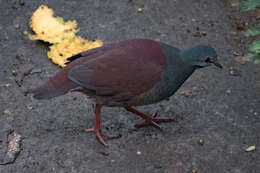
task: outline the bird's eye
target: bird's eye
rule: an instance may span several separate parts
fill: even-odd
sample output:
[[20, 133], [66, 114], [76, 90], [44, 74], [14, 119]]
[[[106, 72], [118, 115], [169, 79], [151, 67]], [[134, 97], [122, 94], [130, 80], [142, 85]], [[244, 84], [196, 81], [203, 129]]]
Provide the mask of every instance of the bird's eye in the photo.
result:
[[211, 62], [211, 58], [209, 57], [207, 57], [205, 61], [206, 63], [210, 63]]

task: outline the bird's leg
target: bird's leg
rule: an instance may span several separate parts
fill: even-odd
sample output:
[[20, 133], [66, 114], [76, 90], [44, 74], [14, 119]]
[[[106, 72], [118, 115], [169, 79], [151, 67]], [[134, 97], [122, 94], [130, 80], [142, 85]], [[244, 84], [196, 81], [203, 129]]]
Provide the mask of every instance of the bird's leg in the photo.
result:
[[100, 124], [101, 110], [102, 105], [98, 104], [96, 104], [95, 109], [95, 115], [96, 117], [95, 124], [94, 128], [85, 129], [84, 132], [92, 132], [96, 133], [96, 137], [97, 137], [100, 143], [106, 146], [107, 146], [107, 145], [104, 140], [103, 137], [107, 139], [114, 139], [120, 137], [118, 136], [110, 136], [106, 135], [101, 132]]
[[156, 112], [153, 116], [149, 116], [129, 106], [125, 106], [124, 108], [128, 111], [129, 111], [139, 116], [146, 121], [142, 122], [144, 123], [136, 124], [135, 127], [139, 128], [145, 126], [151, 125], [155, 127], [156, 128], [161, 129], [161, 126], [160, 128], [159, 123], [166, 122], [176, 121], [175, 119], [165, 118], [159, 118], [158, 119], [157, 114]]

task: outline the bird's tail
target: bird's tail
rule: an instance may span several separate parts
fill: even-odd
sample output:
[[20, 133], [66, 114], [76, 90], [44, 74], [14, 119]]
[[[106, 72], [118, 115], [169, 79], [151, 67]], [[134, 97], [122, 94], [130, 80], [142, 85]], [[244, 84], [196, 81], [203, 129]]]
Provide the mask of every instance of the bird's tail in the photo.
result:
[[29, 89], [23, 93], [25, 93], [25, 95], [32, 94], [35, 99], [50, 99], [64, 94], [67, 92], [63, 92], [56, 89], [58, 88], [56, 88], [50, 83], [48, 82], [43, 85], [37, 88], [31, 89]]
[[66, 94], [67, 92], [76, 87], [77, 87], [77, 85], [68, 79], [66, 73], [67, 75], [67, 70], [62, 70], [59, 72], [48, 80], [48, 81], [41, 86], [37, 88], [33, 89], [29, 89], [23, 93], [26, 95], [28, 94], [32, 94], [34, 98], [39, 99], [49, 99], [62, 95]]

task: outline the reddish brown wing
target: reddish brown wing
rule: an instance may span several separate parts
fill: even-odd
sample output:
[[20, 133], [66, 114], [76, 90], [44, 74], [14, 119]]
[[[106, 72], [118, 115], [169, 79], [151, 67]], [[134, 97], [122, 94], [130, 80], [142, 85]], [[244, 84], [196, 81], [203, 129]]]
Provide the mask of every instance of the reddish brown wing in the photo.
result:
[[116, 99], [121, 99], [127, 100], [133, 97], [146, 92], [153, 88], [160, 80], [161, 74], [163, 68], [166, 64], [166, 59], [161, 50], [160, 43], [154, 41], [148, 40], [132, 40], [125, 42], [121, 42], [119, 47], [114, 49], [108, 50], [99, 56], [91, 60], [83, 62], [82, 64], [74, 67], [70, 70], [68, 75], [69, 79], [83, 87], [89, 90], [94, 91], [97, 96], [109, 96]]
[[114, 43], [110, 43], [112, 44], [106, 44], [101, 47], [99, 47], [89, 50], [76, 54], [68, 58], [66, 63], [64, 64], [69, 64], [74, 61], [78, 59], [83, 57], [86, 58], [86, 56], [88, 60], [95, 58], [99, 56], [108, 50], [110, 50], [118, 47], [118, 44]]

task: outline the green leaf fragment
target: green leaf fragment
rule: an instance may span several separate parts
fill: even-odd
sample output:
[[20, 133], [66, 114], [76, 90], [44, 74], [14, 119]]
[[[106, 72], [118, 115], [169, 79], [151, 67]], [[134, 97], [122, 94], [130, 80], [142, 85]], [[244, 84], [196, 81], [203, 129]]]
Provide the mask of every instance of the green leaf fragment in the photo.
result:
[[259, 54], [260, 52], [260, 40], [256, 40], [258, 41], [255, 41], [249, 45], [249, 49], [251, 52]]
[[[249, 45], [249, 51], [252, 53], [248, 53], [248, 54], [245, 58], [254, 62], [255, 63], [260, 63], [260, 40], [256, 40], [258, 41], [255, 41]], [[249, 0], [245, 1], [238, 3], [237, 8], [240, 11], [247, 11], [260, 9], [260, 0]], [[258, 25], [258, 26], [252, 29], [250, 29], [246, 32], [245, 33], [246, 36], [253, 36], [260, 35], [260, 25]], [[252, 148], [249, 147], [246, 151]], [[253, 147], [254, 147], [253, 151], [255, 148], [255, 146], [250, 146]]]
[[247, 60], [250, 60], [257, 64], [259, 64], [260, 62], [260, 54], [254, 54], [250, 53], [246, 56]]
[[260, 25], [258, 25], [258, 26], [252, 29], [250, 29], [244, 34], [247, 36], [253, 36], [260, 35]]
[[260, 40], [256, 41], [255, 41], [249, 45], [249, 50], [253, 53], [250, 53], [247, 55], [249, 59], [250, 59], [255, 63], [257, 64], [260, 63]]
[[258, 0], [249, 0], [247, 1], [238, 3], [238, 6], [237, 7], [239, 11], [244, 11], [257, 10], [257, 8], [260, 8], [260, 1]]
[[23, 31], [24, 36], [25, 35], [28, 35], [28, 31]]
[[250, 146], [244, 151], [249, 152], [254, 151], [256, 149], [255, 145], [251, 146]]

